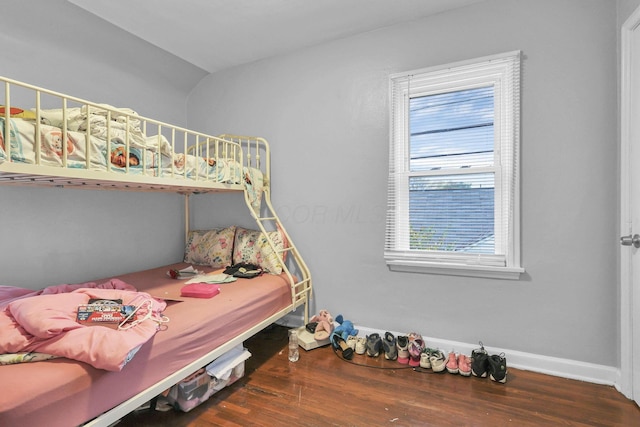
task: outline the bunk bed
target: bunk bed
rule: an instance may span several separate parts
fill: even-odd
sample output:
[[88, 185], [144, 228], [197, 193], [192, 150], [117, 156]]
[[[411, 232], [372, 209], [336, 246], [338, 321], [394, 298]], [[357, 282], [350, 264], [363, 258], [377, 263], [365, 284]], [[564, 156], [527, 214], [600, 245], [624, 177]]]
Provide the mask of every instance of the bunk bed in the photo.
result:
[[[0, 185], [101, 189], [121, 191], [172, 192], [184, 195], [185, 223], [185, 256], [173, 264], [87, 283], [55, 286], [33, 291], [0, 286], [0, 336], [9, 336], [4, 327], [14, 321], [39, 338], [40, 331], [31, 332], [33, 313], [55, 300], [57, 308], [62, 296], [131, 299], [133, 305], [142, 297], [148, 302], [148, 315], [134, 327], [137, 341], [122, 352], [103, 350], [113, 357], [105, 362], [89, 350], [64, 356], [38, 351], [20, 354], [24, 362], [31, 358], [36, 361], [2, 365], [0, 369], [4, 393], [0, 397], [0, 425], [80, 425], [107, 426], [182, 380], [271, 324], [302, 306], [304, 322], [308, 322], [308, 304], [312, 288], [309, 270], [271, 204], [269, 144], [262, 138], [231, 135], [211, 136], [144, 117], [129, 109], [91, 102], [0, 76], [4, 93], [0, 101]], [[189, 221], [190, 197], [194, 194], [233, 192], [242, 195], [256, 224], [255, 231], [233, 226], [211, 230], [192, 230]], [[256, 262], [266, 273], [254, 278], [240, 278], [230, 284], [217, 285], [221, 292], [213, 298], [189, 298], [180, 293], [187, 281], [187, 275], [173, 274], [194, 266], [204, 278], [220, 275], [221, 267], [239, 261]], [[73, 331], [102, 330], [111, 344], [130, 332], [100, 327], [75, 325]], [[225, 255], [209, 253], [215, 245], [202, 244], [212, 232], [216, 239], [226, 235]], [[0, 349], [8, 348], [0, 337]], [[252, 248], [245, 252], [238, 245]], [[37, 309], [28, 307], [35, 300]], [[24, 318], [29, 326], [18, 323]]]

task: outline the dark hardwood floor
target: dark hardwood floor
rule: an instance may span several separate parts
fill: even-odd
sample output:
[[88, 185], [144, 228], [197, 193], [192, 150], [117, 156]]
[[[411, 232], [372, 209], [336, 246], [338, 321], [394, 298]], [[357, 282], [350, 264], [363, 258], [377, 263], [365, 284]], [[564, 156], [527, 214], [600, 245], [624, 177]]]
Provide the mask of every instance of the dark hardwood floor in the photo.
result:
[[498, 384], [486, 378], [464, 377], [447, 373], [417, 372], [397, 363], [385, 360], [383, 356], [372, 358], [365, 355], [355, 355], [351, 363], [344, 360], [327, 347], [301, 352], [299, 362], [289, 363], [287, 355], [287, 330], [279, 326], [272, 326], [244, 343], [253, 355], [245, 364], [245, 377], [215, 394], [206, 402], [187, 413], [173, 410], [166, 412], [143, 410], [130, 414], [120, 421], [118, 427], [143, 426], [419, 426], [640, 426], [640, 408], [611, 387], [571, 380], [509, 368], [507, 384]]

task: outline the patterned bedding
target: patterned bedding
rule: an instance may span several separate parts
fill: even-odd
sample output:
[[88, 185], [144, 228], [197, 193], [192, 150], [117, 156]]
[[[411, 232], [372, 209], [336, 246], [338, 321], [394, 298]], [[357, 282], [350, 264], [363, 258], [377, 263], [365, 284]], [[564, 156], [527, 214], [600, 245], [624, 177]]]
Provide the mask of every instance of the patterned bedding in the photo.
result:
[[[40, 123], [40, 165], [62, 167], [64, 160], [64, 144], [66, 144], [66, 164], [68, 168], [87, 169], [98, 170], [106, 170], [153, 176], [203, 178], [223, 183], [242, 183], [242, 167], [236, 160], [221, 158], [205, 158], [187, 154], [171, 152], [168, 142], [162, 135], [158, 136], [130, 138], [127, 152], [123, 130], [111, 129], [111, 144], [106, 143], [106, 133], [96, 126], [97, 134], [91, 134], [87, 142], [87, 131], [67, 129], [67, 138], [63, 145], [63, 130], [55, 126]], [[37, 164], [34, 138], [36, 123], [32, 120], [14, 118], [10, 120], [11, 161], [30, 164]], [[4, 118], [0, 118], [0, 162], [7, 160]]]
[[[264, 182], [262, 171], [256, 168], [243, 166], [227, 153], [219, 153], [218, 157], [205, 157], [173, 152], [171, 146], [163, 135], [148, 136], [141, 132], [134, 120], [128, 119], [126, 125], [112, 118], [109, 127], [105, 126], [106, 117], [101, 114], [92, 114], [88, 119], [86, 115], [73, 116], [73, 108], [70, 113], [65, 141], [58, 110], [44, 110], [39, 128], [40, 153], [38, 158], [34, 136], [37, 128], [35, 120], [26, 118], [13, 118], [9, 119], [10, 145], [10, 156], [12, 162], [58, 167], [66, 167], [72, 169], [83, 169], [159, 177], [183, 178], [191, 180], [203, 179], [209, 181], [228, 184], [243, 184], [255, 211], [259, 211]], [[0, 163], [7, 160], [7, 139], [5, 133], [5, 118], [0, 116]], [[111, 137], [108, 145], [106, 139], [107, 133]], [[87, 122], [90, 131], [87, 139]], [[128, 134], [129, 146], [125, 145]], [[210, 150], [211, 155], [215, 154], [215, 150]]]

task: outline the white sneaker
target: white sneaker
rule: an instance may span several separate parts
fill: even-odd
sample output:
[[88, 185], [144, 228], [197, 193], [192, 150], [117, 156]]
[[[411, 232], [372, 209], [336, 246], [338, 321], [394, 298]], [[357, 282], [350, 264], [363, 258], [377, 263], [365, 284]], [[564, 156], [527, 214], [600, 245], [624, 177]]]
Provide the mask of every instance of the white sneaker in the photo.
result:
[[355, 351], [356, 353], [361, 355], [365, 353], [366, 349], [366, 339], [365, 337], [361, 337], [357, 336], [356, 339]]
[[349, 347], [353, 350], [355, 351], [356, 346], [357, 338], [356, 336], [349, 335], [347, 338], [346, 342]]

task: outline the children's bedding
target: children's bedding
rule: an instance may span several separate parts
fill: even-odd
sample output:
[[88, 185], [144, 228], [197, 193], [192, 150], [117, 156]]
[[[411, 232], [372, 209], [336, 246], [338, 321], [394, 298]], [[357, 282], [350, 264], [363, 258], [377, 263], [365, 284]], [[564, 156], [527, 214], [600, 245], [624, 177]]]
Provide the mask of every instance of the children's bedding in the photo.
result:
[[[58, 117], [59, 113], [47, 116], [39, 126], [40, 156], [39, 164], [47, 166], [62, 167], [64, 164], [66, 144], [66, 167], [74, 169], [88, 169], [158, 177], [201, 179], [222, 183], [239, 184], [246, 181], [246, 175], [260, 173], [260, 171], [243, 167], [234, 159], [221, 157], [217, 159], [172, 152], [170, 145], [163, 135], [148, 136], [142, 133], [134, 120], [130, 120], [128, 125], [112, 119], [109, 132], [110, 144], [106, 141], [107, 134], [106, 117], [99, 114], [92, 114], [89, 119], [80, 119], [87, 116], [78, 112], [78, 117], [73, 116], [73, 108], [72, 115], [68, 121], [66, 141]], [[10, 139], [5, 136], [5, 120], [0, 116], [0, 163], [8, 159], [6, 141], [10, 141], [11, 162], [38, 164], [34, 138], [36, 123], [33, 119], [10, 118]], [[87, 142], [86, 122], [90, 127], [90, 134]], [[129, 138], [129, 147], [127, 151], [127, 134]]]
[[[266, 319], [291, 305], [291, 289], [284, 275], [264, 275], [251, 279], [239, 279], [234, 282], [220, 285], [220, 294], [213, 298], [184, 298], [180, 301], [172, 301], [167, 296], [178, 295], [186, 280], [173, 280], [165, 274], [170, 269], [183, 269], [190, 264], [178, 263], [141, 272], [118, 276], [121, 281], [156, 298], [166, 296], [167, 306], [163, 313], [169, 320], [162, 331], [157, 332], [120, 371], [109, 371], [92, 366], [88, 363], [61, 357], [49, 360], [0, 366], [0, 376], [4, 390], [11, 390], [11, 393], [0, 393], [0, 425], [46, 425], [50, 427], [79, 425], [123, 402]], [[7, 301], [18, 301], [31, 295], [33, 291], [21, 289], [19, 295], [3, 295], [0, 287], [0, 297]], [[212, 272], [210, 268], [198, 266], [199, 271]]]
[[[90, 158], [89, 169], [106, 169], [106, 160], [103, 148], [105, 144], [99, 138], [91, 137], [88, 145], [86, 142], [86, 133], [74, 131], [68, 131], [66, 140], [67, 160], [67, 168], [87, 168], [87, 154]], [[10, 119], [11, 149], [11, 161], [30, 164], [36, 164], [36, 154], [34, 146], [35, 121], [20, 119]], [[63, 135], [62, 128], [41, 124], [40, 129], [41, 156], [40, 161], [42, 165], [59, 167], [63, 166]], [[5, 146], [7, 139], [4, 134], [5, 130], [5, 119], [0, 117], [0, 163], [7, 159]]]
[[[149, 137], [142, 132], [140, 120], [136, 118], [137, 112], [127, 108], [116, 108], [106, 104], [101, 104], [106, 108], [113, 110], [108, 116], [108, 111], [92, 107], [87, 115], [87, 105], [77, 108], [67, 108], [67, 130], [85, 132], [89, 129], [90, 134], [104, 140], [110, 135], [112, 140], [125, 144], [128, 136], [131, 146], [142, 149], [146, 149], [168, 154], [172, 151], [169, 143], [162, 135]], [[43, 109], [41, 113], [41, 122], [55, 127], [62, 128], [64, 124], [63, 109]]]

